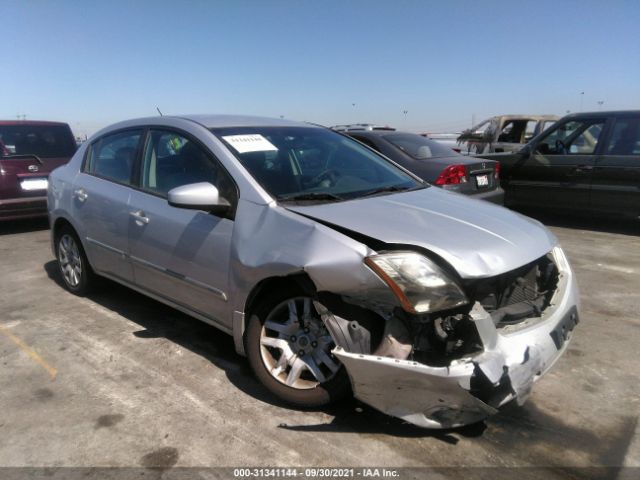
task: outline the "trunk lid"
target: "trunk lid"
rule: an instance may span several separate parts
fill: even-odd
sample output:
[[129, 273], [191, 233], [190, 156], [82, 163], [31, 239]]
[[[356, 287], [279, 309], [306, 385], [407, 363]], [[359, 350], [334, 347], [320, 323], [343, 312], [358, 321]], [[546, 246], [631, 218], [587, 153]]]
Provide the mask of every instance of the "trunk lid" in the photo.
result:
[[69, 161], [69, 157], [47, 158], [41, 158], [31, 155], [14, 155], [6, 157], [0, 157], [0, 198], [12, 198], [42, 196], [46, 195], [48, 175], [51, 171], [59, 166], [63, 165]]

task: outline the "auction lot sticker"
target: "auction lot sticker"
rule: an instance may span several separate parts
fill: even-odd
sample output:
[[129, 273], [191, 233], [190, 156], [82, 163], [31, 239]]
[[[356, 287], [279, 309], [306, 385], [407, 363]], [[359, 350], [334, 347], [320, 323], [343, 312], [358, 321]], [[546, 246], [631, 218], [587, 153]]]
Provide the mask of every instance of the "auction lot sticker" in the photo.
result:
[[260, 134], [247, 134], [245, 135], [241, 135], [223, 136], [222, 138], [232, 146], [236, 150], [240, 153], [268, 151], [277, 151], [278, 149]]

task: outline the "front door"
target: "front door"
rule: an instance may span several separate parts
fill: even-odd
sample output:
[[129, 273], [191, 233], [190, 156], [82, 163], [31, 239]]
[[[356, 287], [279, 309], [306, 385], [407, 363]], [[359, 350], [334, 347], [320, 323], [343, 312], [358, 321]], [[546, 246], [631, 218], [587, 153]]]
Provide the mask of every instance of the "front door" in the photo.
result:
[[515, 204], [526, 206], [547, 207], [557, 209], [587, 210], [589, 206], [590, 185], [598, 146], [598, 141], [604, 129], [605, 119], [571, 120], [558, 125], [534, 145], [531, 154], [517, 163], [511, 171], [509, 181], [510, 197]]
[[141, 165], [140, 190], [132, 192], [129, 204], [129, 244], [134, 273], [135, 283], [142, 288], [220, 323], [229, 318], [228, 289], [230, 247], [234, 223], [232, 218], [219, 217], [208, 212], [178, 208], [168, 205], [167, 193], [175, 187], [198, 182], [209, 182], [218, 187], [220, 194], [234, 206], [237, 201], [237, 189], [228, 174], [213, 156], [193, 139], [183, 134], [169, 130], [153, 129], [148, 132]]

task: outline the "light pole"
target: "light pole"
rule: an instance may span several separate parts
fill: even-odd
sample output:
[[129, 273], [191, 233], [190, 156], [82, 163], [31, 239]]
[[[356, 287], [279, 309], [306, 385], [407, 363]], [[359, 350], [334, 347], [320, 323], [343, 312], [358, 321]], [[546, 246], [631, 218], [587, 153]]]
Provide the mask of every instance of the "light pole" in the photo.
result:
[[584, 93], [586, 92], [582, 91], [580, 94], [580, 111], [581, 113], [583, 109], [583, 105]]
[[597, 101], [598, 106], [598, 110], [600, 111], [604, 102], [603, 100], [599, 100], [601, 101]]
[[406, 131], [407, 125], [407, 118], [408, 110], [404, 109], [406, 110], [403, 110], [404, 118], [404, 128]]

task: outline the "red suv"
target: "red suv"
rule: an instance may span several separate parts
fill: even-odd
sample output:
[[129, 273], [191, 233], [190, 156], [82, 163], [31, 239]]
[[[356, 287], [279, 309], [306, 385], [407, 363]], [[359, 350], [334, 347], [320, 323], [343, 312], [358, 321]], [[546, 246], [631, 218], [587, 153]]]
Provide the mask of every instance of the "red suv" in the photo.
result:
[[0, 221], [19, 218], [42, 216], [47, 215], [47, 186], [49, 173], [55, 168], [68, 162], [76, 151], [76, 142], [68, 124], [56, 122], [34, 121], [0, 121]]

